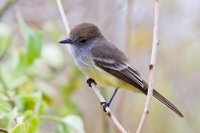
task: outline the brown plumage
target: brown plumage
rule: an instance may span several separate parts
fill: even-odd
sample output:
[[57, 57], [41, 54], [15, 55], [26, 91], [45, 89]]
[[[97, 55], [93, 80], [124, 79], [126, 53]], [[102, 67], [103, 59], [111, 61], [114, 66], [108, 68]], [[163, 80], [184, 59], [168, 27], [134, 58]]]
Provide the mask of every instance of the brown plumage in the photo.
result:
[[71, 30], [70, 35], [70, 39], [71, 37], [74, 38], [78, 38], [76, 37], [81, 38], [88, 39], [97, 37], [102, 36], [101, 32], [98, 27], [92, 24], [86, 23], [82, 23], [78, 25], [77, 25]]

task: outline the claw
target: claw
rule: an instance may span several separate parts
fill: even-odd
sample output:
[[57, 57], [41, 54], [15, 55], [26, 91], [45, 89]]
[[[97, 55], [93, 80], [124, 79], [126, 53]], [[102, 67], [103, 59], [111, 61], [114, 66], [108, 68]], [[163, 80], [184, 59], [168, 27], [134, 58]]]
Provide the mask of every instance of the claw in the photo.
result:
[[103, 106], [103, 111], [106, 112], [106, 107], [109, 107], [110, 105], [110, 103], [104, 102], [99, 103]]
[[96, 86], [97, 84], [94, 79], [90, 78], [88, 79], [87, 80], [87, 85], [88, 83], [89, 87], [93, 87], [91, 85], [92, 81]]

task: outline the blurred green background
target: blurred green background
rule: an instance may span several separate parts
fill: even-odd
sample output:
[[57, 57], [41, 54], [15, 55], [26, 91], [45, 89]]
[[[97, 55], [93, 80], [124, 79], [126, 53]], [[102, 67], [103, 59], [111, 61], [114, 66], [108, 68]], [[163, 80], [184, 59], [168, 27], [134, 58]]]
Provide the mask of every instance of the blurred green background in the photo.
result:
[[[33, 1], [19, 0], [1, 0], [0, 3], [0, 128], [5, 129], [13, 133], [120, 133], [111, 120], [104, 113], [98, 99], [91, 88], [87, 86], [85, 77], [78, 69], [75, 65], [72, 58], [68, 53], [65, 45], [61, 45], [57, 42], [67, 37], [65, 29], [55, 0], [37, 0]], [[200, 127], [199, 125], [200, 119], [199, 111], [200, 107], [200, 45], [200, 2], [197, 0], [166, 0], [161, 2], [160, 11], [159, 34], [160, 43], [158, 51], [155, 81], [155, 88], [162, 94], [179, 108], [185, 116], [183, 119], [178, 117], [175, 113], [168, 109], [156, 100], [152, 101], [151, 109], [143, 133], [200, 133]], [[153, 27], [154, 7], [154, 0], [115, 0], [110, 1], [104, 0], [99, 1], [89, 0], [63, 0], [62, 2], [70, 27], [83, 22], [90, 22], [99, 26], [106, 37], [124, 51], [132, 65], [136, 67], [146, 81], [148, 81], [149, 67], [151, 52]], [[136, 131], [139, 124], [144, 107], [146, 96], [127, 92], [123, 90], [119, 90], [111, 106], [112, 111], [125, 129], [132, 133]], [[114, 90], [102, 88], [103, 95], [108, 100]]]

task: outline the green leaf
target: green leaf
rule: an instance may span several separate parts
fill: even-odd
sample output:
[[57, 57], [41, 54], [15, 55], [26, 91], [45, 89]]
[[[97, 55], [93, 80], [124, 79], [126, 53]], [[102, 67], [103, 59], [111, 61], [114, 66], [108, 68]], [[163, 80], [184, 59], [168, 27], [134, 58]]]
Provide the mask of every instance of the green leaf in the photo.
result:
[[40, 57], [41, 53], [42, 46], [43, 42], [43, 34], [37, 30], [29, 27], [27, 26], [20, 15], [17, 16], [20, 27], [21, 34], [22, 34], [25, 40], [26, 45], [27, 45], [26, 53], [24, 56], [22, 53], [21, 57], [22, 55], [22, 64], [26, 66], [32, 65], [35, 60], [36, 59]]
[[11, 120], [12, 115], [12, 111], [7, 107], [5, 101], [3, 105], [3, 103], [0, 104], [0, 112], [1, 116], [0, 123], [1, 127], [7, 127], [7, 123], [8, 125], [10, 118]]
[[27, 28], [27, 29], [24, 33], [26, 34], [27, 48], [26, 63], [27, 65], [31, 65], [36, 58], [40, 57], [42, 44], [43, 42], [43, 36], [40, 32], [33, 29]]
[[58, 132], [61, 133], [85, 133], [84, 126], [82, 119], [78, 116], [74, 115], [68, 115], [70, 116], [65, 116], [67, 117], [63, 118], [62, 122], [59, 126]]
[[40, 127], [40, 119], [38, 117], [34, 116], [34, 114], [32, 110], [28, 110], [24, 113], [25, 115], [25, 121], [27, 125], [27, 132], [30, 133], [37, 133]]
[[4, 105], [0, 103], [0, 112], [2, 113], [6, 113], [7, 115], [10, 111], [10, 109], [5, 106]]
[[26, 123], [22, 122], [18, 124], [11, 130], [11, 133], [27, 133], [25, 126], [25, 124]]
[[15, 103], [21, 111], [29, 109], [34, 109], [35, 105], [40, 101], [40, 93], [34, 92], [33, 93], [25, 94], [20, 94], [16, 97], [18, 97], [18, 100], [14, 101], [17, 103]]

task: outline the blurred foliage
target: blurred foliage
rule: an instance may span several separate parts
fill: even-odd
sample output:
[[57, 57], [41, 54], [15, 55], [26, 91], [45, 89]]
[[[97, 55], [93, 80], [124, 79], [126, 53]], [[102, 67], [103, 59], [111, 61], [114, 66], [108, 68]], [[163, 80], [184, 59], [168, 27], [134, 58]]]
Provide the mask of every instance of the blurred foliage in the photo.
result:
[[[0, 0], [0, 130], [6, 129], [10, 132], [45, 133], [72, 133], [76, 132], [101, 133], [120, 133], [113, 123], [111, 123], [103, 111], [95, 94], [85, 83], [85, 79], [82, 74], [75, 65], [71, 56], [65, 50], [65, 45], [59, 45], [58, 42], [67, 36], [55, 0], [38, 0], [34, 1], [22, 0]], [[200, 62], [198, 58], [200, 57], [200, 47], [199, 43], [200, 39], [200, 21], [199, 17], [200, 7], [199, 0], [187, 1], [173, 0], [161, 1], [160, 11], [159, 32], [160, 45], [159, 45], [155, 79], [155, 88], [180, 109], [185, 116], [182, 120], [171, 111], [155, 100], [152, 103], [149, 117], [145, 126], [144, 132], [153, 133], [200, 133], [199, 123], [200, 117], [199, 112], [200, 89], [198, 89], [200, 85]], [[145, 80], [148, 81], [149, 65], [151, 51], [154, 11], [154, 1], [126, 0], [103, 0], [99, 1], [91, 0], [62, 0], [63, 7], [67, 16], [69, 22], [70, 28], [79, 23], [86, 22], [90, 22], [99, 26], [103, 33], [108, 39], [119, 47], [128, 57], [131, 63], [140, 73]], [[113, 112], [124, 128], [132, 132], [136, 131], [142, 114], [145, 103], [145, 95], [137, 95], [121, 90], [119, 90], [111, 106]], [[102, 92], [108, 101], [114, 90], [105, 88]]]
[[[17, 15], [18, 25], [15, 29], [11, 29], [10, 26], [4, 23], [0, 23], [0, 63], [1, 61], [0, 72], [0, 127], [8, 130], [12, 133], [37, 133], [41, 132], [41, 125], [43, 122], [43, 118], [48, 119], [55, 117], [47, 114], [51, 114], [52, 110], [56, 114], [60, 114], [60, 117], [56, 116], [57, 119], [50, 119], [58, 122], [57, 130], [54, 132], [63, 133], [85, 133], [82, 119], [76, 115], [80, 115], [79, 109], [76, 106], [71, 99], [71, 94], [75, 92], [80, 86], [79, 80], [72, 75], [69, 79], [67, 76], [63, 77], [62, 81], [53, 79], [65, 68], [65, 58], [60, 46], [57, 44], [58, 40], [58, 31], [53, 23], [49, 22], [44, 24], [44, 31], [28, 26], [24, 21], [20, 14]], [[44, 44], [44, 34], [49, 34], [52, 38], [54, 43]], [[18, 44], [13, 37], [18, 30], [20, 34], [23, 44]], [[59, 95], [61, 96], [60, 101], [56, 101], [54, 100], [58, 92], [55, 93], [55, 89], [60, 89]], [[57, 103], [63, 105], [61, 109], [54, 110], [49, 106], [56, 106]], [[76, 68], [70, 72], [76, 75], [81, 73]], [[73, 124], [78, 123], [80, 124]]]

